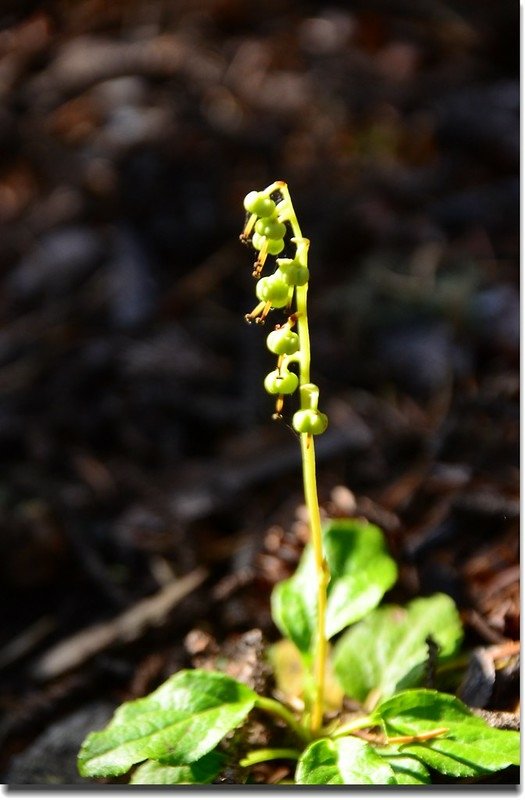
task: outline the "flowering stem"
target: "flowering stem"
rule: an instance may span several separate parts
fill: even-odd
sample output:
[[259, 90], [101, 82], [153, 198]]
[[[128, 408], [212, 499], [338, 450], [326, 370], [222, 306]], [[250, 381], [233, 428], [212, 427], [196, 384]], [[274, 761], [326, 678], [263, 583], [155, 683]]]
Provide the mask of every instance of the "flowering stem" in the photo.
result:
[[317, 576], [317, 626], [314, 655], [314, 665], [315, 693], [311, 717], [311, 728], [313, 733], [317, 733], [322, 724], [324, 705], [326, 660], [327, 660], [328, 644], [326, 636], [326, 620], [327, 588], [329, 580], [329, 574], [322, 543], [322, 533], [317, 493], [315, 465], [314, 437], [310, 434], [301, 434], [301, 445], [305, 499], [309, 514], [311, 538]]
[[[293, 428], [300, 435], [304, 492], [309, 519], [311, 544], [316, 574], [316, 620], [309, 661], [314, 684], [313, 691], [307, 691], [310, 735], [315, 737], [321, 730], [323, 722], [326, 666], [328, 651], [326, 628], [327, 590], [330, 579], [329, 568], [325, 557], [317, 489], [314, 436], [324, 432], [328, 423], [327, 416], [318, 409], [319, 388], [310, 381], [310, 366], [311, 356], [307, 309], [307, 297], [309, 273], [307, 261], [310, 241], [302, 236], [287, 185], [284, 181], [276, 181], [261, 192], [251, 191], [244, 199], [244, 207], [249, 215], [240, 240], [250, 243], [259, 252], [252, 275], [257, 278], [256, 295], [261, 302], [246, 318], [250, 321], [263, 322], [271, 308], [288, 308], [289, 317], [285, 326], [279, 325], [267, 339], [267, 348], [278, 356], [277, 369], [266, 376], [264, 386], [269, 394], [276, 396], [275, 417], [280, 417], [285, 395], [291, 394], [299, 387], [300, 409], [293, 415]], [[285, 237], [290, 235], [290, 227], [292, 235], [289, 240], [296, 248], [294, 258], [277, 258], [277, 269], [272, 276], [260, 277], [267, 255], [277, 255], [286, 249]], [[287, 369], [291, 359], [299, 363], [299, 376]], [[294, 295], [296, 307], [290, 314]], [[249, 239], [256, 217], [255, 231]], [[297, 325], [297, 333], [290, 330]]]
[[[304, 492], [309, 519], [311, 540], [317, 577], [317, 605], [316, 632], [314, 646], [314, 676], [315, 690], [311, 713], [310, 726], [313, 734], [317, 734], [322, 725], [324, 706], [326, 664], [328, 651], [326, 632], [327, 589], [330, 578], [328, 567], [324, 553], [317, 487], [314, 436], [310, 433], [300, 433]], [[307, 294], [308, 284], [296, 288], [297, 327], [300, 343], [299, 359], [300, 371], [300, 387], [310, 384], [310, 342], [307, 311]], [[303, 238], [293, 207], [287, 186], [280, 184], [278, 188], [288, 208], [288, 218], [305, 267], [309, 242]]]

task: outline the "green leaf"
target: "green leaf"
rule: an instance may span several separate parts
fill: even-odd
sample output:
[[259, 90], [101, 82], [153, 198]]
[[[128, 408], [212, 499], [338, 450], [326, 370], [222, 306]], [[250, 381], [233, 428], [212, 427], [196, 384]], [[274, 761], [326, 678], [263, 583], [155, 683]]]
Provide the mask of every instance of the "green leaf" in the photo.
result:
[[[366, 522], [349, 519], [340, 519], [330, 522], [323, 532], [325, 550], [331, 578], [328, 588], [328, 601], [326, 618], [327, 634], [329, 639], [348, 625], [361, 619], [379, 603], [384, 594], [395, 582], [397, 575], [396, 564], [387, 553], [384, 538], [379, 528]], [[272, 594], [272, 614], [275, 622], [283, 634], [292, 640], [306, 659], [310, 651], [315, 629], [317, 603], [316, 586], [316, 573], [312, 549], [310, 544], [305, 550], [297, 570], [292, 577], [278, 584]]]
[[193, 763], [212, 750], [228, 732], [243, 722], [255, 703], [257, 696], [251, 689], [223, 674], [199, 670], [184, 670], [174, 675], [147, 697], [123, 704], [105, 729], [88, 735], [81, 748], [78, 763], [80, 774], [84, 776], [98, 776], [119, 775], [128, 771], [134, 764], [150, 759], [177, 766]]
[[461, 621], [453, 600], [445, 594], [437, 594], [431, 597], [414, 600], [404, 608], [397, 606], [386, 606], [371, 612], [369, 616], [346, 633], [335, 646], [333, 658], [334, 670], [348, 697], [364, 702], [373, 689], [377, 694], [377, 699], [387, 697], [397, 691], [419, 685], [422, 678], [428, 653], [426, 639], [430, 634], [439, 647], [439, 660], [451, 656], [458, 648], [462, 639], [462, 628]]
[[220, 771], [224, 761], [223, 756], [219, 753], [212, 751], [190, 765], [169, 765], [150, 760], [140, 765], [134, 772], [129, 784], [148, 785], [161, 784], [165, 785], [188, 784], [210, 784]]
[[398, 784], [406, 785], [417, 784], [431, 784], [431, 777], [429, 772], [425, 765], [415, 757], [399, 752], [398, 748], [391, 747], [382, 749], [375, 748], [376, 752], [388, 761], [395, 775]]
[[306, 785], [381, 785], [397, 783], [394, 772], [386, 760], [377, 754], [369, 744], [358, 738], [349, 736], [333, 740], [326, 738], [314, 741], [303, 753], [298, 763], [295, 778], [297, 784]]
[[381, 721], [388, 737], [421, 735], [446, 727], [446, 732], [430, 740], [405, 744], [398, 748], [403, 754], [415, 756], [429, 766], [447, 775], [458, 777], [473, 777], [500, 770], [512, 764], [519, 765], [520, 749], [520, 738], [518, 732], [493, 729], [481, 718], [476, 716], [460, 701], [454, 696], [430, 690], [419, 689], [401, 692], [382, 703], [373, 714], [377, 722]]
[[[316, 604], [315, 591], [312, 587], [313, 559], [311, 551], [308, 547], [295, 573], [291, 578], [277, 584], [274, 588], [271, 596], [272, 616], [279, 630], [292, 641], [303, 655], [309, 654], [315, 615]], [[306, 590], [310, 582], [310, 595]]]

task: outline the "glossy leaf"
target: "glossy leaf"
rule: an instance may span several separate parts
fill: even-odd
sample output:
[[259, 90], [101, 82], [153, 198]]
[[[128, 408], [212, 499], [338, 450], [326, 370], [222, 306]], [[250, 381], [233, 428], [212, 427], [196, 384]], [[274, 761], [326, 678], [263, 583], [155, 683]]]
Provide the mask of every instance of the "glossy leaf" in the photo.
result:
[[427, 784], [431, 784], [431, 777], [429, 772], [425, 765], [415, 757], [398, 751], [398, 748], [390, 747], [391, 748], [379, 749], [375, 748], [377, 753], [388, 761], [394, 773], [397, 783], [402, 785]]
[[396, 783], [395, 775], [388, 762], [376, 753], [369, 744], [358, 738], [349, 736], [333, 740], [327, 738], [314, 741], [305, 751], [298, 762], [295, 779], [297, 784], [308, 785], [383, 785]]
[[82, 746], [79, 757], [79, 771], [82, 776], [103, 776], [124, 774], [135, 764], [150, 759], [173, 765], [191, 764], [212, 750], [228, 732], [242, 723], [254, 705], [257, 695], [246, 686], [223, 674], [199, 670], [184, 670], [174, 675], [147, 697], [123, 704], [105, 729], [88, 735]]
[[213, 781], [220, 771], [224, 760], [220, 753], [212, 751], [190, 765], [169, 765], [149, 760], [139, 766], [134, 772], [129, 784], [146, 785], [208, 784]]
[[[331, 522], [323, 531], [326, 558], [330, 569], [331, 578], [328, 588], [328, 599], [326, 619], [327, 637], [332, 637], [350, 624], [359, 620], [377, 606], [384, 594], [395, 582], [397, 575], [396, 564], [387, 553], [384, 537], [376, 526], [358, 520], [340, 519]], [[274, 620], [282, 633], [294, 642], [305, 658], [308, 658], [315, 629], [317, 601], [316, 592], [316, 575], [312, 549], [307, 546], [295, 575], [275, 586], [272, 596], [272, 612]]]
[[439, 647], [439, 660], [452, 655], [458, 648], [462, 639], [462, 628], [461, 621], [453, 600], [445, 594], [437, 594], [431, 597], [414, 600], [404, 608], [397, 606], [386, 606], [371, 612], [366, 619], [357, 624], [342, 637], [335, 647], [333, 659], [335, 672], [348, 697], [364, 702], [372, 690], [376, 691], [378, 700], [403, 689], [417, 686], [422, 679], [428, 654], [427, 637], [431, 636]]
[[424, 735], [444, 727], [447, 731], [429, 740], [404, 744], [399, 749], [403, 754], [412, 755], [429, 766], [447, 775], [459, 777], [472, 777], [500, 770], [512, 764], [519, 765], [520, 739], [518, 732], [493, 729], [481, 718], [475, 715], [460, 701], [454, 696], [430, 690], [419, 689], [402, 692], [381, 703], [374, 713], [374, 718], [382, 723], [387, 737]]

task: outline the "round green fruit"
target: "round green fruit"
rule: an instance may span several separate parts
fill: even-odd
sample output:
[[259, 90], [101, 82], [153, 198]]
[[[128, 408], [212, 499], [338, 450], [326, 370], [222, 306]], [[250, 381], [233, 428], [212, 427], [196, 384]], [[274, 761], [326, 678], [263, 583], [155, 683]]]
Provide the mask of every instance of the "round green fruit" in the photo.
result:
[[254, 249], [260, 251], [262, 248], [266, 241], [265, 237], [261, 235], [256, 232], [254, 232], [252, 236], [251, 242]]
[[275, 211], [276, 205], [274, 201], [269, 198], [264, 196], [261, 192], [251, 191], [246, 196], [244, 199], [244, 208], [248, 213], [257, 215], [259, 217], [270, 217]]
[[297, 389], [299, 381], [296, 374], [287, 370], [276, 370], [269, 373], [264, 380], [264, 387], [267, 392], [272, 395], [285, 394], [291, 394]]
[[286, 233], [286, 228], [285, 224], [278, 221], [279, 220], [265, 217], [258, 220], [255, 227], [256, 231], [260, 234], [272, 240], [282, 240]]
[[273, 331], [269, 334], [266, 341], [268, 349], [273, 353], [280, 355], [291, 355], [295, 353], [299, 350], [299, 336], [288, 327], [284, 327]]
[[306, 433], [315, 435], [322, 434], [326, 429], [328, 425], [328, 419], [326, 415], [316, 410], [308, 409], [303, 409], [298, 411], [294, 414], [292, 423], [295, 430], [299, 433]]
[[279, 259], [278, 263], [280, 272], [282, 273], [285, 280], [290, 286], [302, 286], [309, 282], [309, 269], [294, 259]]
[[283, 239], [267, 239], [268, 243], [267, 250], [269, 254], [275, 256], [282, 252], [285, 246], [285, 243]]
[[271, 275], [260, 279], [257, 283], [255, 289], [257, 298], [262, 301], [271, 303], [274, 308], [281, 308], [287, 305], [289, 292], [289, 287], [283, 279], [275, 275]]

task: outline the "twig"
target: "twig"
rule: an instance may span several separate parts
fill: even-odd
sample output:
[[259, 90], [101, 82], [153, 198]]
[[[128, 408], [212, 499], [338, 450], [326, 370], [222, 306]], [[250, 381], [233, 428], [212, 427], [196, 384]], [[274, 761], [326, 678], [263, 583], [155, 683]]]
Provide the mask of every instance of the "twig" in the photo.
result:
[[202, 583], [208, 575], [204, 569], [197, 569], [184, 577], [164, 587], [155, 594], [140, 601], [110, 621], [91, 626], [77, 633], [48, 650], [36, 663], [32, 670], [32, 677], [41, 681], [51, 680], [75, 668], [102, 651], [118, 643], [127, 643], [137, 640], [147, 628], [161, 625], [173, 607]]

